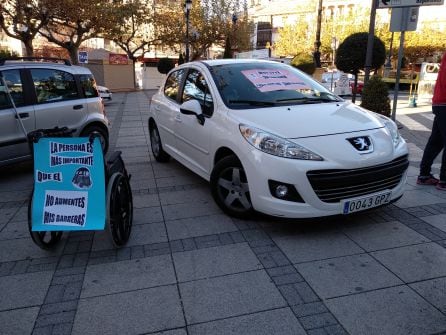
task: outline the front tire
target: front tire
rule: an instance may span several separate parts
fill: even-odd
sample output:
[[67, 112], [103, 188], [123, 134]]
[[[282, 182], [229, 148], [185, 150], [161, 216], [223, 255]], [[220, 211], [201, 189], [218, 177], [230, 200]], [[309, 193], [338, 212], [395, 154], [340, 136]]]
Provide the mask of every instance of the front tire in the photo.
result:
[[149, 129], [150, 129], [150, 138], [151, 150], [157, 162], [165, 162], [169, 161], [170, 157], [170, 155], [166, 153], [162, 147], [162, 144], [158, 129], [157, 129], [156, 125], [151, 125]]
[[50, 250], [55, 248], [58, 244], [62, 237], [63, 233], [62, 231], [32, 231], [32, 209], [34, 190], [33, 190], [30, 198], [28, 204], [27, 219], [28, 217], [28, 227], [30, 235], [34, 243], [42, 249], [45, 250]]
[[250, 198], [249, 187], [246, 174], [240, 161], [236, 156], [231, 155], [220, 160], [215, 166], [211, 174], [210, 180], [212, 196], [219, 207], [227, 214], [234, 217], [245, 219], [251, 217], [254, 212]]

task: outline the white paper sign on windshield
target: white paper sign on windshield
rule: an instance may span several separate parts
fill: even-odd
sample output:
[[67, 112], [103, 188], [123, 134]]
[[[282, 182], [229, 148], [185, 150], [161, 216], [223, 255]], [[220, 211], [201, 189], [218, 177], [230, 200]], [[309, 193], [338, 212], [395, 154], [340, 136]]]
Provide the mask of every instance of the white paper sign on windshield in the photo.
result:
[[247, 70], [241, 71], [244, 76], [251, 82], [252, 82], [259, 91], [264, 92], [279, 90], [307, 90], [311, 88], [300, 78], [294, 74], [286, 70], [268, 69], [254, 69], [252, 70]]

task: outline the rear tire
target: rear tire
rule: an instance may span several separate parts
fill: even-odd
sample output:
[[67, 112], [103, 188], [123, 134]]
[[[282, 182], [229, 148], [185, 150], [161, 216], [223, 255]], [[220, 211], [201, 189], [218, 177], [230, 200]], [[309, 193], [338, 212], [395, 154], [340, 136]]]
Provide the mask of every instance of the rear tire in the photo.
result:
[[133, 217], [133, 204], [131, 188], [130, 186], [128, 177], [123, 173], [117, 172], [112, 175], [107, 186], [107, 227], [112, 239], [112, 241], [115, 247], [123, 247], [127, 242], [131, 233]]
[[254, 213], [249, 192], [249, 187], [246, 174], [240, 161], [236, 156], [232, 155], [220, 160], [215, 166], [211, 174], [210, 180], [212, 196], [219, 207], [227, 214], [234, 217], [245, 219], [252, 217]]
[[154, 123], [152, 126], [151, 124], [149, 128], [150, 134], [150, 138], [151, 150], [157, 162], [168, 162], [170, 158], [170, 155], [166, 153], [162, 147], [162, 144], [161, 139], [157, 127]]
[[107, 153], [109, 145], [109, 140], [107, 132], [101, 127], [100, 126], [90, 125], [92, 126], [88, 126], [81, 132], [80, 137], [88, 137], [92, 134], [93, 134], [97, 135], [100, 141], [104, 156]]

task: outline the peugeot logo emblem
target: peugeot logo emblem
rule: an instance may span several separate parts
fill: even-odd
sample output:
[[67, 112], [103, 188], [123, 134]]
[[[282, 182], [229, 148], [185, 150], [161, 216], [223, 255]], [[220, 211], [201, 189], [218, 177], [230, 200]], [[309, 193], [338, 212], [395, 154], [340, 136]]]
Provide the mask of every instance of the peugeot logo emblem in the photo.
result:
[[371, 140], [370, 137], [366, 136], [362, 136], [360, 137], [348, 138], [347, 140], [352, 144], [354, 148], [360, 152], [362, 154], [373, 152], [373, 145]]

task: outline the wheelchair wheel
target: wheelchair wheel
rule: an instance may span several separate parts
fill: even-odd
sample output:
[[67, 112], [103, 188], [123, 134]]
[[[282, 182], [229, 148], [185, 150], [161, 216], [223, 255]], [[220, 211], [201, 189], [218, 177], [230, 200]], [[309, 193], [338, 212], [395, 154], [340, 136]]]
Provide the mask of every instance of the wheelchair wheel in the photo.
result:
[[128, 177], [122, 173], [116, 172], [110, 177], [107, 187], [107, 226], [112, 238], [113, 244], [117, 247], [121, 247], [126, 244], [130, 236], [132, 226], [133, 212], [133, 203], [131, 190]]
[[28, 205], [28, 226], [29, 232], [34, 243], [42, 249], [47, 250], [54, 248], [62, 238], [63, 232], [61, 231], [32, 231], [32, 204], [34, 191], [33, 191], [30, 198]]

